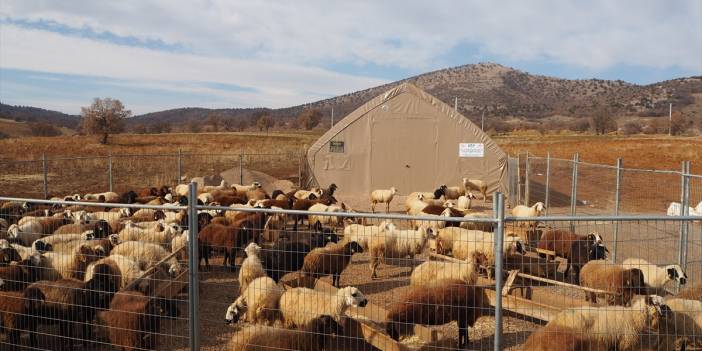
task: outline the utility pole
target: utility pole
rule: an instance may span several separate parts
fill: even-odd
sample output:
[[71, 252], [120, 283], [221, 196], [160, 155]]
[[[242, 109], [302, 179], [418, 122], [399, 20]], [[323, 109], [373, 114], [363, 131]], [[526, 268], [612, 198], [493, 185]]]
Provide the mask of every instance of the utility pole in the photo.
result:
[[484, 117], [485, 111], [483, 108], [481, 119], [481, 130], [484, 131]]
[[455, 97], [454, 104], [454, 111], [457, 112], [457, 97]]
[[672, 136], [673, 134], [673, 104], [672, 101], [669, 105], [668, 103], [668, 136]]
[[332, 105], [331, 112], [331, 127], [333, 127], [334, 123], [334, 108]]

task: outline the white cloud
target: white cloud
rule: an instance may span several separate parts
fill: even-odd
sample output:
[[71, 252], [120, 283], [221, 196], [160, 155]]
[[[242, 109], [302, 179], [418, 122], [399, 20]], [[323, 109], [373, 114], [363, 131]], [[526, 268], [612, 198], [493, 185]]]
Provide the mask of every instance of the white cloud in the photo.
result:
[[675, 67], [702, 72], [702, 2], [695, 0], [658, 1], [654, 0], [594, 1], [519, 0], [495, 2], [483, 1], [350, 1], [276, 1], [260, 0], [238, 1], [221, 0], [181, 1], [170, 0], [105, 2], [4, 0], [0, 5], [0, 16], [33, 20], [48, 20], [74, 27], [86, 27], [96, 31], [180, 45], [196, 53], [236, 58], [251, 57], [278, 62], [294, 62], [306, 64], [349, 63], [363, 64], [367, 63], [417, 69], [441, 67], [444, 54], [461, 44], [475, 44], [481, 52], [513, 61], [522, 59], [547, 60], [597, 70], [620, 64], [658, 68]]

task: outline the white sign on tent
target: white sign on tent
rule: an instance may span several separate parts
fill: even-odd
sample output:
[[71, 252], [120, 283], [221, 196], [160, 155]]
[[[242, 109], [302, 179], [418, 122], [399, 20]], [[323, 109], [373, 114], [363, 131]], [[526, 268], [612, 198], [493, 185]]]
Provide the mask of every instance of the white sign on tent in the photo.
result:
[[470, 157], [474, 158], [478, 157], [480, 158], [484, 157], [484, 143], [459, 143], [459, 157], [464, 157], [468, 158]]

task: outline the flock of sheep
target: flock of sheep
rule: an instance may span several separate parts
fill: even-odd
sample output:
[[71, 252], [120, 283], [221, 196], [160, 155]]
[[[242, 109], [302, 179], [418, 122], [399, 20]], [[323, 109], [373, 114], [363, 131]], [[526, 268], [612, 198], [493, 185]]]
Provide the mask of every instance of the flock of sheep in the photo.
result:
[[[494, 223], [489, 221], [451, 221], [451, 217], [484, 219], [490, 215], [471, 210], [475, 190], [487, 199], [487, 185], [479, 179], [463, 179], [461, 186], [440, 186], [432, 192], [412, 192], [405, 201], [407, 214], [433, 220], [409, 220], [406, 226], [387, 220], [373, 225], [341, 215], [353, 210], [335, 198], [336, 186], [267, 194], [258, 183], [243, 185], [223, 183], [199, 189], [197, 199], [189, 199], [187, 186], [150, 188], [118, 194], [113, 192], [66, 196], [58, 200], [96, 202], [95, 206], [55, 206], [8, 202], [0, 206], [0, 324], [10, 344], [19, 345], [21, 332], [28, 332], [30, 347], [37, 347], [37, 331], [41, 325], [59, 323], [60, 335], [69, 339], [60, 347], [71, 348], [79, 326], [84, 345], [93, 341], [94, 326], [105, 326], [109, 342], [125, 349], [156, 349], [160, 319], [179, 315], [174, 303], [154, 296], [154, 281], [175, 278], [185, 270], [179, 263], [187, 257], [188, 213], [173, 207], [195, 201], [201, 204], [222, 206], [222, 210], [201, 210], [198, 214], [198, 254], [208, 270], [213, 253], [222, 253], [224, 264], [238, 270], [238, 294], [225, 313], [227, 323], [249, 322], [232, 335], [229, 348], [236, 350], [270, 349], [313, 350], [332, 349], [334, 335], [342, 335], [346, 309], [366, 307], [368, 299], [359, 288], [343, 285], [339, 278], [358, 252], [369, 256], [371, 280], [384, 276], [380, 267], [389, 259], [413, 258], [431, 251], [454, 258], [450, 261], [426, 261], [413, 268], [407, 289], [390, 303], [385, 320], [376, 321], [395, 341], [413, 332], [413, 325], [442, 325], [456, 321], [459, 329], [458, 348], [468, 347], [468, 330], [480, 317], [492, 315], [485, 284], [477, 282], [485, 267], [489, 278], [503, 272], [495, 272]], [[669, 349], [682, 343], [702, 344], [702, 288], [688, 288], [671, 297], [664, 287], [670, 284], [685, 285], [687, 277], [678, 265], [659, 267], [636, 257], [617, 265], [605, 261], [608, 252], [599, 233], [580, 234], [547, 227], [534, 244], [529, 239], [545, 209], [542, 203], [514, 207], [513, 216], [534, 219], [505, 232], [502, 255], [508, 268], [551, 278], [547, 258], [524, 255], [536, 248], [549, 251], [569, 261], [565, 275], [572, 273], [575, 284], [605, 292], [606, 307], [597, 307], [597, 293], [585, 294], [590, 306], [564, 310], [527, 339], [527, 350], [634, 349]], [[330, 277], [335, 293], [299, 287], [286, 288], [283, 277], [289, 273], [306, 278]], [[372, 211], [378, 203], [389, 207], [398, 190], [393, 187], [370, 192]], [[162, 205], [160, 210], [109, 208], [110, 203]], [[255, 208], [309, 211], [310, 215], [270, 213]], [[150, 271], [156, 276], [144, 280]], [[245, 256], [239, 265], [236, 257]], [[297, 230], [307, 222], [306, 230]]]

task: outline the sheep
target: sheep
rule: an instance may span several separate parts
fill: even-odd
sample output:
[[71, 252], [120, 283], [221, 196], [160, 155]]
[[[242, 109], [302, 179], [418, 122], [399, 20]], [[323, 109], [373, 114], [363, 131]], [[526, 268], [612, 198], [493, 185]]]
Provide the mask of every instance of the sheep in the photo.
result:
[[53, 234], [67, 234], [82, 233], [89, 230], [92, 230], [95, 238], [104, 238], [113, 233], [112, 226], [107, 221], [103, 220], [99, 220], [88, 224], [67, 224], [60, 227], [53, 231]]
[[436, 242], [436, 247], [437, 253], [446, 255], [452, 252], [453, 248], [455, 242], [462, 241], [469, 241], [470, 230], [458, 227], [447, 227], [438, 229], [437, 233]]
[[[603, 244], [603, 238], [598, 232], [592, 232], [586, 235], [581, 235], [565, 230], [548, 230], [542, 234], [537, 244], [538, 249], [553, 251], [557, 256], [565, 258], [568, 262], [568, 266], [563, 274], [567, 276], [572, 267], [576, 283], [578, 283], [580, 268], [590, 260], [600, 259], [604, 259], [609, 251]], [[545, 257], [544, 253], [539, 256]]]
[[[469, 258], [471, 254], [480, 253], [484, 254], [486, 258], [486, 266], [490, 267], [495, 264], [494, 243], [494, 233], [470, 230], [462, 234], [458, 241], [454, 241], [452, 253], [454, 258], [465, 260]], [[503, 241], [503, 256], [516, 253], [525, 254], [524, 243], [517, 237], [509, 235], [505, 235]], [[492, 276], [491, 272], [487, 272], [490, 278]]]
[[665, 291], [664, 289], [667, 283], [672, 282], [676, 282], [681, 285], [685, 285], [687, 280], [687, 276], [680, 266], [676, 264], [659, 267], [643, 259], [637, 258], [628, 258], [623, 261], [622, 266], [625, 268], [638, 268], [643, 274], [644, 279], [648, 294], [665, 295]]
[[5, 266], [13, 262], [18, 262], [22, 260], [20, 253], [13, 247], [12, 247], [8, 241], [4, 239], [0, 239], [0, 266]]
[[29, 246], [36, 240], [42, 237], [43, 233], [43, 227], [40, 222], [36, 220], [32, 220], [24, 223], [21, 225], [14, 224], [10, 225], [7, 231], [8, 237], [11, 238], [17, 239], [25, 246]]
[[339, 335], [343, 334], [343, 327], [336, 322], [330, 315], [323, 315], [314, 319], [304, 328], [300, 330], [290, 330], [259, 325], [247, 327], [234, 334], [228, 345], [228, 350], [239, 351], [268, 350], [285, 350], [318, 351], [329, 349], [331, 335]]
[[157, 230], [161, 228], [148, 229], [144, 230], [137, 227], [131, 226], [123, 229], [118, 235], [121, 241], [139, 241], [160, 244], [166, 244], [171, 242], [171, 240], [182, 233], [182, 228], [177, 224], [171, 223], [164, 226], [162, 230]]
[[446, 185], [442, 185], [432, 192], [413, 192], [408, 195], [405, 201], [405, 205], [407, 210], [409, 214], [417, 214], [412, 212], [413, 210], [416, 211], [417, 209], [421, 210], [420, 205], [422, 205], [416, 201], [424, 202], [425, 205], [433, 200], [437, 200], [444, 196], [446, 189]]
[[64, 225], [68, 224], [73, 223], [73, 219], [69, 218], [62, 214], [61, 214], [56, 217], [24, 217], [16, 224], [21, 227], [26, 223], [30, 221], [34, 221], [38, 222], [41, 227], [40, 234], [49, 234], [53, 233], [56, 229]]
[[175, 237], [171, 241], [171, 253], [180, 252], [175, 256], [179, 260], [183, 260], [187, 258], [187, 254], [189, 239], [189, 230], [184, 230], [183, 233]]
[[541, 328], [529, 335], [524, 345], [524, 351], [564, 351], [607, 350], [605, 343], [601, 341], [588, 339], [586, 335], [576, 330], [560, 326], [553, 326], [548, 328]]
[[99, 319], [102, 320], [107, 330], [109, 340], [111, 344], [120, 347], [124, 350], [155, 350], [158, 346], [158, 334], [160, 327], [160, 311], [159, 307], [154, 299], [137, 291], [120, 291], [114, 295], [108, 310], [99, 313]]
[[40, 265], [41, 263], [39, 256], [31, 256], [30, 258], [16, 262], [6, 266], [0, 266], [0, 278], [3, 282], [2, 286], [0, 286], [0, 290], [11, 291], [21, 291], [29, 284], [39, 279], [41, 274], [42, 274]]
[[635, 299], [630, 307], [618, 306], [596, 307], [581, 307], [566, 309], [557, 314], [544, 328], [546, 332], [552, 328], [569, 328], [590, 341], [605, 346], [601, 349], [632, 350], [637, 350], [641, 341], [641, 335], [645, 333], [650, 329], [655, 329], [659, 322], [670, 310], [664, 303], [660, 296], [649, 295], [639, 299]]
[[372, 212], [375, 213], [375, 207], [377, 203], [386, 203], [386, 213], [389, 213], [390, 204], [393, 199], [395, 194], [397, 193], [397, 190], [394, 186], [389, 189], [381, 189], [372, 191], [370, 196], [371, 200]]
[[[304, 199], [295, 201], [292, 209], [298, 211], [307, 211], [313, 206], [317, 204], [322, 204], [328, 206], [332, 204], [332, 200], [329, 198], [314, 200], [308, 200]], [[297, 232], [297, 223], [303, 221], [304, 215], [293, 215], [294, 223], [293, 230]]]
[[472, 200], [477, 198], [474, 194], [470, 193], [466, 194], [468, 195], [463, 195], [458, 197], [456, 207], [461, 210], [466, 210], [471, 209], [472, 205]]
[[242, 263], [239, 272], [238, 278], [240, 293], [244, 292], [250, 282], [257, 278], [266, 276], [266, 273], [259, 257], [262, 248], [255, 243], [250, 243], [244, 250], [247, 256], [245, 260]]
[[682, 299], [697, 300], [702, 302], [702, 286], [698, 285], [693, 285], [695, 286], [688, 286], [682, 289], [676, 296], [678, 298]]
[[[111, 256], [118, 255], [122, 255], [131, 259], [139, 263], [141, 269], [145, 270], [153, 266], [164, 259], [171, 254], [164, 248], [158, 244], [133, 241], [125, 241], [114, 247], [111, 253]], [[162, 263], [162, 269], [167, 272], [172, 278], [180, 274], [182, 267], [175, 257], [171, 257], [171, 258]]]
[[211, 248], [221, 248], [225, 252], [223, 264], [226, 264], [228, 260], [232, 269], [234, 268], [236, 252], [242, 248], [248, 243], [255, 240], [254, 223], [247, 220], [243, 220], [227, 225], [223, 225], [212, 223], [201, 230], [198, 235], [199, 258], [205, 260], [205, 266], [209, 269], [209, 259]]
[[407, 256], [413, 259], [416, 254], [420, 254], [424, 249], [429, 238], [433, 233], [432, 229], [423, 226], [416, 230], [398, 230], [393, 224], [387, 224], [382, 229], [380, 234], [376, 237], [372, 237], [369, 243], [369, 251], [371, 256], [370, 267], [372, 272], [370, 276], [374, 279], [377, 278], [376, 270], [380, 263], [384, 261], [386, 257], [393, 258], [403, 258]]
[[236, 191], [240, 196], [246, 194], [247, 192], [262, 188], [262, 184], [260, 182], [256, 181], [249, 185], [231, 184], [231, 189]]
[[[490, 231], [494, 231], [495, 226], [495, 222], [472, 221], [464, 221], [459, 224], [459, 227], [466, 229], [473, 230], [477, 230], [489, 232]], [[489, 219], [495, 218], [489, 214], [485, 213], [471, 213], [465, 215], [463, 219], [484, 219], [491, 218]]]
[[229, 206], [233, 204], [244, 204], [248, 201], [245, 197], [239, 196], [235, 192], [221, 191], [215, 191], [211, 193], [212, 202], [216, 202], [224, 206]]
[[30, 334], [30, 338], [29, 347], [36, 349], [38, 346], [36, 335], [37, 327], [37, 321], [35, 317], [40, 311], [41, 304], [45, 299], [44, 295], [38, 288], [30, 288], [23, 291], [0, 292], [0, 331], [5, 330], [8, 332], [8, 336], [4, 343], [18, 347], [20, 344], [20, 333], [27, 330]]
[[678, 298], [665, 299], [665, 303], [673, 312], [673, 318], [659, 327], [659, 332], [678, 338], [689, 338], [694, 345], [699, 346], [702, 342], [702, 302], [695, 300], [689, 300]]
[[[324, 215], [308, 215], [308, 222], [310, 226], [325, 225], [329, 226], [334, 227], [338, 226], [343, 223], [343, 217], [336, 215], [322, 216]], [[314, 212], [320, 212], [341, 213], [345, 211], [345, 205], [340, 206], [332, 204], [327, 206], [327, 205], [320, 203], [318, 203], [311, 206], [307, 211]]]
[[[592, 260], [583, 266], [580, 272], [580, 282], [582, 286], [617, 293], [614, 295], [607, 295], [607, 301], [608, 305], [629, 305], [635, 293], [639, 295], [644, 287], [644, 277], [642, 271], [637, 268], [632, 268], [628, 269], [618, 265], [614, 265], [604, 260]], [[597, 303], [597, 294], [593, 292], [585, 293], [585, 300]]]
[[472, 190], [478, 191], [482, 194], [483, 198], [483, 202], [486, 202], [487, 198], [487, 183], [481, 180], [477, 179], [472, 179], [464, 178], [462, 179], [466, 194]]
[[99, 259], [93, 248], [87, 245], [82, 245], [77, 247], [72, 253], [68, 254], [50, 252], [44, 253], [42, 261], [42, 275], [43, 279], [53, 280], [50, 277], [67, 279], [68, 278], [83, 279], [86, 268], [90, 263]]
[[[543, 215], [545, 207], [542, 202], [538, 202], [530, 207], [523, 205], [518, 205], [513, 208], [512, 211], [513, 216], [518, 217], [538, 217]], [[535, 232], [538, 225], [538, 221], [531, 221], [527, 223], [529, 227], [533, 228]]]
[[118, 254], [114, 254], [91, 263], [87, 267], [84, 279], [85, 281], [89, 281], [95, 275], [95, 267], [101, 264], [106, 264], [111, 266], [115, 273], [115, 282], [120, 289], [123, 289], [131, 283], [142, 276], [145, 272], [140, 266], [138, 262], [128, 257]]
[[299, 190], [294, 193], [293, 197], [299, 200], [312, 200], [319, 199], [322, 195], [322, 191], [320, 190], [315, 191], [303, 190]]
[[463, 217], [464, 213], [461, 211], [450, 207], [446, 207], [433, 204], [429, 204], [421, 210], [420, 215], [424, 217], [436, 217], [436, 220], [411, 220], [410, 222], [413, 228], [417, 228], [420, 226], [424, 225], [436, 230], [449, 226], [459, 226], [459, 222], [439, 220], [448, 217]]
[[484, 254], [478, 252], [471, 256], [464, 262], [426, 261], [415, 268], [410, 277], [410, 285], [423, 285], [435, 281], [443, 279], [452, 279], [459, 280], [469, 285], [475, 285], [478, 277], [478, 269], [480, 264], [485, 262], [486, 258]]
[[67, 342], [59, 342], [58, 348], [72, 350], [74, 341], [73, 333], [81, 323], [83, 331], [82, 336], [84, 349], [88, 347], [88, 342], [92, 339], [91, 322], [94, 318], [97, 310], [107, 308], [113, 295], [117, 291], [117, 287], [113, 285], [112, 277], [114, 273], [108, 265], [100, 265], [95, 267], [95, 275], [92, 280], [85, 282], [75, 279], [62, 279], [55, 281], [39, 281], [30, 285], [28, 289], [35, 288], [40, 290], [44, 295], [45, 299], [39, 308], [40, 312], [37, 317], [39, 322], [48, 324], [59, 323], [60, 329], [59, 335], [63, 338], [68, 338]]
[[263, 251], [261, 255], [261, 260], [267, 275], [277, 282], [287, 273], [293, 272], [301, 269], [304, 263], [305, 256], [313, 249], [319, 247], [323, 247], [331, 242], [338, 243], [338, 236], [332, 232], [327, 233], [313, 233], [309, 244], [304, 242], [296, 241], [290, 242], [284, 241], [276, 243], [271, 249]]
[[381, 231], [381, 228], [390, 222], [383, 221], [378, 225], [374, 225], [350, 224], [344, 227], [343, 238], [343, 242], [355, 242], [359, 244], [364, 250], [368, 250], [369, 244], [370, 239], [375, 236], [378, 236]]
[[307, 288], [295, 288], [287, 290], [283, 293], [280, 299], [280, 310], [284, 325], [290, 328], [294, 327], [301, 328], [305, 328], [316, 318], [323, 315], [331, 315], [336, 321], [340, 321], [348, 307], [365, 307], [368, 301], [360, 290], [354, 287], [346, 287], [338, 290], [333, 294], [322, 292]]
[[332, 285], [338, 288], [340, 284], [340, 275], [350, 262], [353, 254], [363, 252], [363, 248], [356, 242], [345, 242], [343, 243], [331, 244], [325, 247], [313, 249], [305, 258], [301, 271], [303, 276], [311, 276], [316, 278], [328, 275], [332, 275]]
[[264, 323], [271, 326], [275, 321], [279, 319], [279, 301], [284, 291], [271, 277], [263, 276], [253, 280], [241, 294], [227, 309], [225, 317], [225, 322], [229, 324], [238, 322], [244, 312], [249, 323]]
[[132, 215], [128, 218], [134, 222], [154, 221], [155, 220], [164, 219], [165, 215], [162, 210], [148, 209], [139, 209], [132, 214]]
[[459, 331], [458, 346], [461, 350], [467, 348], [468, 342], [468, 327], [473, 327], [478, 318], [486, 314], [489, 307], [489, 300], [483, 288], [467, 285], [462, 280], [448, 279], [442, 279], [429, 284], [412, 286], [388, 308], [387, 317], [386, 332], [395, 340], [399, 340], [400, 336], [408, 334], [412, 332], [414, 324], [431, 325], [441, 325], [457, 320]]
[[66, 253], [71, 252], [78, 246], [83, 245], [87, 245], [91, 247], [95, 250], [96, 255], [103, 257], [109, 255], [113, 247], [119, 244], [120, 240], [119, 236], [115, 234], [111, 234], [108, 238], [101, 239], [83, 240], [79, 240], [66, 242], [57, 244], [52, 247], [53, 251], [56, 252]]
[[117, 202], [120, 200], [121, 196], [118, 194], [114, 192], [102, 192], [104, 193], [86, 194], [84, 195], [83, 199], [89, 201], [93, 201], [108, 202], [112, 203]]
[[92, 230], [84, 232], [80, 234], [54, 234], [38, 239], [33, 242], [31, 246], [37, 250], [44, 251], [52, 251], [54, 247], [59, 244], [66, 243], [74, 241], [86, 240], [90, 240], [94, 239], [94, 235]]
[[464, 187], [462, 186], [451, 186], [446, 188], [445, 193], [445, 199], [450, 200], [456, 200], [460, 198], [461, 196], [465, 196], [466, 192]]
[[131, 209], [127, 208], [118, 208], [116, 212], [110, 211], [106, 211], [92, 212], [87, 214], [88, 222], [91, 223], [100, 220], [111, 222], [116, 221], [120, 219], [125, 217], [129, 217], [131, 213]]

